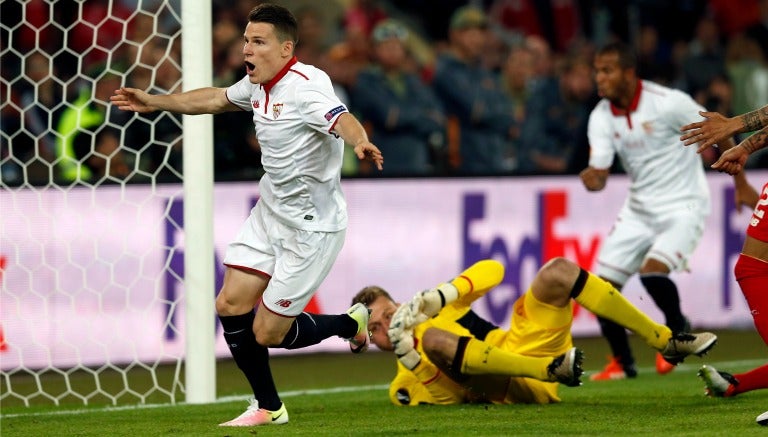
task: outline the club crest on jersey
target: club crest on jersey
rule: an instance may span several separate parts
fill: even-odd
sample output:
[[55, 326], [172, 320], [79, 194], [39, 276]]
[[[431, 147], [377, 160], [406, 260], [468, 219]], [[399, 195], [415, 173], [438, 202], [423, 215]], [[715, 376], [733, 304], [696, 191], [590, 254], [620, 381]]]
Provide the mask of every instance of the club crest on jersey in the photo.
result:
[[653, 124], [651, 121], [647, 121], [642, 123], [642, 127], [645, 133], [648, 134], [652, 134], [654, 130], [653, 128]]
[[258, 109], [260, 106], [260, 104], [258, 100], [254, 101], [252, 101], [252, 106], [254, 109]]
[[275, 119], [277, 119], [281, 113], [284, 105], [283, 103], [276, 103], [272, 105], [272, 111], [274, 120]]

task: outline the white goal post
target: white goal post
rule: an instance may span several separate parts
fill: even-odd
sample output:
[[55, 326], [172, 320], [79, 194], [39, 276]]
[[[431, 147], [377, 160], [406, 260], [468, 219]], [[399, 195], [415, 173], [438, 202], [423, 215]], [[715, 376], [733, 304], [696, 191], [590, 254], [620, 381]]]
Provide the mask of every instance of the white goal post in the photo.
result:
[[[195, 237], [186, 239], [185, 276], [187, 341], [186, 346], [186, 401], [192, 403], [205, 403], [215, 400], [214, 311], [210, 288], [214, 281], [213, 212], [213, 123], [211, 115], [195, 116], [184, 115], [183, 119], [184, 137], [184, 197], [185, 209], [184, 213], [185, 233]], [[182, 66], [185, 72], [183, 88], [187, 90], [212, 86], [212, 58], [204, 55], [211, 53], [211, 0], [186, 1], [182, 2]]]
[[154, 92], [174, 92], [212, 85], [211, 0], [129, 0], [87, 1], [11, 0], [0, 3], [0, 103], [2, 111], [0, 170], [0, 402], [5, 406], [43, 404], [122, 404], [156, 402], [205, 403], [215, 401], [215, 269], [213, 239], [213, 116], [188, 116], [121, 114], [108, 106], [108, 96], [118, 85], [135, 86]]

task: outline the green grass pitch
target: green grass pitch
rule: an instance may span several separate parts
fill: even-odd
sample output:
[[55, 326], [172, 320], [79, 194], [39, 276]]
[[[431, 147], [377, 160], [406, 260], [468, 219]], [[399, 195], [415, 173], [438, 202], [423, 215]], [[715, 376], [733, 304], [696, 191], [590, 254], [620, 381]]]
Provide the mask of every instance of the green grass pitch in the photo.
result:
[[[436, 436], [501, 436], [524, 435], [617, 436], [640, 435], [677, 436], [768, 436], [768, 428], [755, 424], [755, 417], [768, 409], [768, 390], [751, 392], [730, 399], [714, 399], [703, 396], [703, 386], [695, 374], [701, 364], [706, 363], [734, 372], [744, 371], [765, 363], [768, 349], [754, 330], [718, 332], [720, 339], [714, 350], [704, 358], [690, 357], [672, 373], [660, 377], [653, 369], [653, 351], [632, 337], [641, 373], [636, 379], [610, 382], [590, 382], [586, 376], [583, 386], [575, 388], [561, 387], [562, 403], [549, 405], [489, 405], [429, 406], [410, 408], [392, 406], [387, 399], [386, 384], [395, 372], [391, 355], [373, 351], [360, 356], [333, 354], [278, 356], [272, 358], [273, 373], [291, 417], [287, 425], [250, 428], [221, 428], [216, 425], [239, 414], [246, 406], [247, 384], [231, 361], [219, 361], [217, 372], [218, 402], [205, 405], [130, 404], [114, 406], [95, 405], [86, 407], [73, 403], [55, 407], [49, 404], [26, 407], [13, 400], [4, 401], [0, 408], [0, 432], [1, 436], [248, 436], [259, 435], [346, 436], [388, 436], [411, 435]], [[588, 373], [602, 368], [608, 350], [604, 340], [597, 338], [575, 338], [575, 344], [586, 351], [585, 367]]]

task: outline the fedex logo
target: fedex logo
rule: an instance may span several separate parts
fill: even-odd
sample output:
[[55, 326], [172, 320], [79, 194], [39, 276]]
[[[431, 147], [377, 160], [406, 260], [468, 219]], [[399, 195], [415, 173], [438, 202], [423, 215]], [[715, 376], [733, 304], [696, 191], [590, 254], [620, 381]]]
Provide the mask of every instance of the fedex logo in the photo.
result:
[[[480, 260], [490, 258], [495, 259], [505, 265], [506, 274], [502, 284], [511, 287], [513, 293], [503, 300], [484, 298], [480, 303], [486, 306], [494, 324], [503, 324], [507, 321], [513, 302], [526, 291], [530, 280], [523, 277], [524, 266], [532, 264], [537, 271], [548, 259], [559, 256], [567, 257], [586, 269], [591, 269], [595, 261], [601, 240], [599, 229], [584, 242], [584, 236], [572, 235], [556, 235], [555, 226], [558, 221], [568, 217], [568, 194], [563, 191], [545, 191], [537, 194], [536, 221], [540, 226], [534, 234], [525, 236], [517, 242], [506, 241], [502, 236], [496, 236], [487, 241], [476, 241], [471, 238], [471, 228], [486, 219], [486, 194], [478, 193], [465, 195], [463, 201], [462, 239], [463, 249], [463, 265], [468, 266]], [[510, 216], [506, 222], [515, 227], [515, 218]]]

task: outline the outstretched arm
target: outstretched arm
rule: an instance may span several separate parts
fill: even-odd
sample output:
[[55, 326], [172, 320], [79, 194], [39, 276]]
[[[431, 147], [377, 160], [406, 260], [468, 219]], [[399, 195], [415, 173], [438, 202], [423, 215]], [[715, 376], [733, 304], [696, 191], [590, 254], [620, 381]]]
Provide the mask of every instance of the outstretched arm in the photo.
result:
[[205, 114], [215, 114], [227, 111], [240, 110], [226, 98], [226, 88], [202, 88], [180, 93], [161, 95], [150, 94], [138, 89], [123, 87], [115, 91], [114, 95], [110, 97], [111, 102], [121, 110], [142, 113], [146, 113], [160, 110], [190, 115]]
[[754, 131], [762, 128], [768, 126], [768, 105], [759, 109], [738, 116], [730, 117], [726, 117], [716, 112], [700, 112], [704, 120], [699, 122], [691, 123], [684, 126], [680, 130], [685, 133], [679, 138], [687, 146], [693, 144], [697, 144], [699, 154], [708, 147], [720, 144], [737, 133], [742, 133]]
[[741, 172], [747, 160], [748, 155], [767, 146], [768, 146], [768, 125], [747, 138], [738, 145], [725, 151], [715, 163], [711, 167], [719, 171], [725, 172], [732, 175], [735, 175]]
[[353, 145], [355, 153], [360, 160], [369, 160], [375, 163], [379, 170], [383, 170], [383, 156], [377, 147], [369, 141], [366, 131], [354, 115], [347, 112], [340, 115], [334, 128], [335, 132], [347, 143]]

